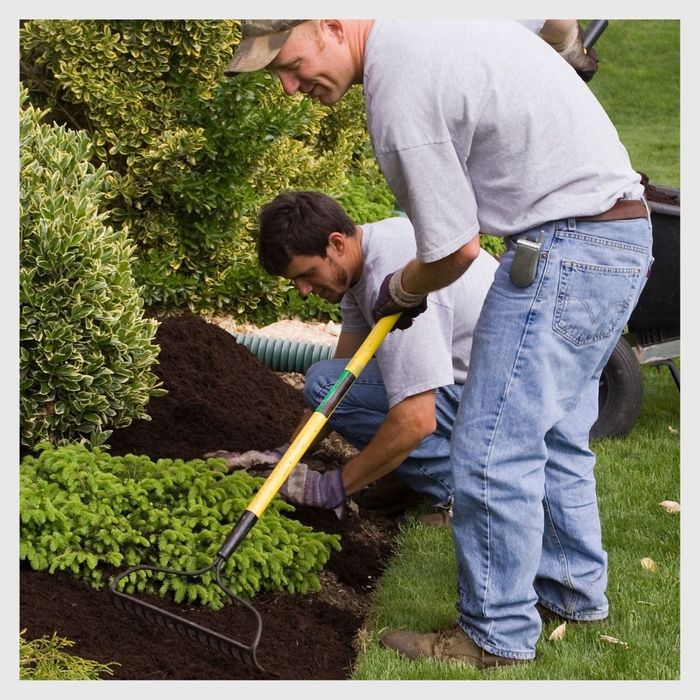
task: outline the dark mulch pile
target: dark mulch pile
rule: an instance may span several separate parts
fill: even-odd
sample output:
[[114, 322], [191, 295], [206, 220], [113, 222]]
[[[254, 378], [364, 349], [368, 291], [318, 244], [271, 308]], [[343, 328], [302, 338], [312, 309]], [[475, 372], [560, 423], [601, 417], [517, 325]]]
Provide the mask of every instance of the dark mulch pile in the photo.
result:
[[675, 190], [675, 188], [662, 188], [649, 182], [649, 177], [644, 173], [639, 172], [641, 179], [641, 183], [644, 187], [644, 194], [648, 201], [676, 206], [680, 206], [680, 190]]
[[[322, 591], [302, 596], [267, 593], [251, 601], [263, 618], [263, 632], [257, 652], [258, 662], [269, 672], [267, 676], [248, 666], [178, 634], [126, 614], [113, 605], [108, 590], [97, 591], [65, 574], [33, 571], [25, 563], [20, 566], [20, 629], [26, 628], [26, 640], [55, 633], [76, 642], [70, 653], [104, 663], [116, 661], [113, 678], [138, 680], [233, 679], [333, 680], [347, 678], [357, 651], [353, 642], [367, 612], [369, 595], [391, 550], [396, 522], [365, 512], [349, 512], [343, 520], [322, 509], [298, 508], [295, 517], [316, 529], [341, 535], [342, 551], [333, 553], [322, 574]], [[270, 449], [286, 441], [304, 409], [301, 393], [265, 367], [226, 331], [191, 314], [163, 321], [155, 338], [160, 346], [159, 364], [155, 369], [169, 395], [152, 399], [147, 409], [153, 420], [135, 422], [132, 426], [116, 431], [111, 442], [113, 454], [140, 453], [155, 459], [162, 457], [192, 459], [214, 450]], [[235, 604], [218, 611], [169, 606], [180, 615], [249, 645], [252, 640], [252, 616]], [[303, 460], [316, 468], [338, 467], [343, 457], [325, 446]], [[160, 600], [153, 600], [159, 607], [169, 607]]]
[[289, 434], [298, 423], [305, 405], [300, 391], [295, 389], [273, 372], [266, 369], [248, 349], [238, 345], [227, 331], [196, 316], [188, 314], [166, 319], [159, 327], [155, 339], [160, 348], [158, 363], [154, 370], [168, 391], [168, 395], [151, 399], [147, 408], [151, 421], [138, 420], [127, 428], [116, 430], [110, 438], [111, 454], [118, 455], [129, 453], [146, 454], [153, 459], [164, 458], [194, 459], [216, 450], [246, 451], [252, 449], [264, 450], [279, 446], [289, 440]]

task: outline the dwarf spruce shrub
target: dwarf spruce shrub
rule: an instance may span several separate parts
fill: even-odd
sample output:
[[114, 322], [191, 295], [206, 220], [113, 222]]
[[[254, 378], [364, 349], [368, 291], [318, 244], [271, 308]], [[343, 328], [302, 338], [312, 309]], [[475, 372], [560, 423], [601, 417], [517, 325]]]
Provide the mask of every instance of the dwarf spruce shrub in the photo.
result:
[[[154, 462], [143, 456], [112, 457], [98, 449], [76, 444], [55, 449], [45, 444], [37, 457], [25, 457], [20, 466], [20, 558], [38, 570], [67, 571], [98, 589], [105, 585], [108, 571], [143, 563], [181, 570], [195, 570], [210, 563], [263, 480], [243, 472], [225, 473], [225, 460], [215, 459], [190, 461], [163, 459]], [[339, 536], [318, 532], [284, 515], [295, 508], [276, 497], [222, 568], [227, 587], [243, 597], [252, 597], [263, 590], [304, 593], [321, 588], [318, 576], [333, 549], [340, 550]], [[140, 571], [121, 581], [126, 592], [147, 591], [181, 602], [197, 602], [217, 609], [229, 599], [215, 583], [212, 572], [193, 578]]]
[[26, 90], [20, 95], [20, 422], [21, 444], [31, 448], [44, 439], [56, 445], [82, 440], [101, 445], [114, 428], [129, 425], [134, 418], [147, 418], [144, 409], [150, 396], [159, 394], [157, 377], [151, 370], [159, 349], [153, 342], [157, 322], [145, 318], [141, 299], [131, 271], [132, 246], [124, 229], [115, 230], [105, 225], [102, 206], [108, 173], [104, 165], [96, 168], [90, 161], [93, 152], [88, 135], [41, 122], [44, 114], [26, 103]]
[[255, 248], [258, 209], [283, 190], [318, 189], [336, 197], [344, 192], [350, 174], [361, 175], [372, 168], [361, 90], [330, 109], [302, 96], [286, 97], [276, 78], [263, 71], [227, 78], [222, 74], [240, 39], [239, 20], [127, 20], [29, 20], [20, 29], [20, 76], [35, 106], [50, 110], [50, 119], [91, 134], [95, 158], [115, 173], [109, 204], [110, 223], [127, 224], [136, 246], [134, 272], [147, 306], [157, 311], [189, 310], [200, 313], [234, 313], [242, 320], [268, 323], [284, 310], [290, 285], [259, 270]]

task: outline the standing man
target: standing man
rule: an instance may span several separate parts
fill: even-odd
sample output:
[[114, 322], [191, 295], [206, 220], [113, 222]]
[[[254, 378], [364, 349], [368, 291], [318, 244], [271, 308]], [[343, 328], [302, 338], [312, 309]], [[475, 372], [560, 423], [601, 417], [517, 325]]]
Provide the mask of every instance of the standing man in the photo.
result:
[[329, 106], [339, 100], [354, 82], [363, 84], [369, 135], [381, 169], [414, 228], [418, 255], [384, 279], [373, 313], [375, 318], [399, 311], [417, 317], [425, 296], [458, 280], [479, 256], [479, 232], [505, 237], [508, 250], [501, 260], [474, 334], [469, 370], [452, 436], [451, 455], [454, 484], [453, 529], [458, 578], [457, 625], [428, 635], [401, 630], [387, 634], [382, 643], [410, 657], [431, 656], [483, 667], [532, 661], [542, 625], [537, 606], [570, 621], [595, 621], [607, 618], [607, 557], [602, 544], [589, 431], [597, 415], [598, 379], [639, 297], [651, 264], [651, 225], [640, 179], [604, 110], [574, 69], [542, 40], [515, 21], [343, 20], [255, 20], [243, 25], [243, 39], [227, 73], [267, 68], [278, 76], [287, 94], [302, 92]]
[[[439, 512], [427, 522], [448, 523], [454, 490], [450, 465], [450, 439], [468, 367], [473, 331], [498, 263], [483, 249], [467, 273], [453, 284], [431, 295], [426, 309], [415, 322], [398, 320], [397, 325], [406, 327], [402, 333], [389, 334], [330, 417], [317, 442], [333, 429], [361, 451], [342, 468], [320, 474], [301, 465], [294, 471], [280, 493], [293, 503], [328, 508], [339, 508], [349, 496], [393, 471], [414, 491], [428, 498]], [[415, 257], [416, 247], [412, 226], [405, 216], [357, 226], [334, 199], [319, 192], [293, 192], [281, 194], [261, 209], [259, 218], [258, 257], [266, 272], [291, 279], [303, 298], [313, 293], [341, 307], [342, 326], [333, 360], [314, 363], [306, 373], [304, 397], [314, 409], [328, 393], [350, 358], [365, 340], [373, 324], [372, 311], [385, 276]]]

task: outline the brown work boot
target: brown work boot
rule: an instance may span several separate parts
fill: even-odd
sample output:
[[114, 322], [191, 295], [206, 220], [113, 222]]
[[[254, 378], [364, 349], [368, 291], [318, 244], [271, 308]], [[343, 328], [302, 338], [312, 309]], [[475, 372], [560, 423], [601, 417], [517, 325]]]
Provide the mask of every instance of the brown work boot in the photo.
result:
[[439, 508], [435, 512], [419, 516], [417, 519], [420, 523], [431, 526], [442, 527], [452, 527], [452, 513], [451, 509]]
[[452, 661], [476, 667], [480, 669], [524, 663], [526, 660], [503, 657], [492, 654], [479, 647], [457, 624], [445, 630], [431, 633], [419, 633], [406, 630], [399, 630], [387, 633], [380, 640], [382, 645], [412, 659], [423, 657]]

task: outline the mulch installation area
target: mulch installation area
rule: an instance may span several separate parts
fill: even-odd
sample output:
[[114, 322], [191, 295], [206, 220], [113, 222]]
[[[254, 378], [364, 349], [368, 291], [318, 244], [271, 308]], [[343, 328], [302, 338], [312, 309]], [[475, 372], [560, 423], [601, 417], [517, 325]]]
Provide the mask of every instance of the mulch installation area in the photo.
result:
[[[67, 574], [33, 570], [23, 561], [20, 566], [20, 627], [28, 640], [55, 633], [74, 642], [69, 653], [103, 663], [116, 662], [111, 678], [134, 680], [338, 680], [348, 678], [356, 655], [356, 637], [369, 609], [369, 596], [389, 556], [397, 529], [395, 520], [359, 510], [348, 511], [340, 521], [331, 511], [299, 507], [293, 516], [316, 530], [340, 534], [342, 550], [333, 553], [321, 574], [322, 591], [302, 595], [263, 593], [251, 601], [264, 622], [256, 659], [268, 674], [177, 633], [118, 610], [108, 589], [96, 590]], [[247, 451], [272, 449], [287, 441], [305, 408], [301, 392], [262, 364], [226, 330], [190, 314], [163, 320], [155, 338], [161, 350], [154, 370], [169, 393], [150, 400], [147, 409], [152, 421], [135, 421], [131, 426], [115, 431], [110, 440], [112, 455], [141, 454], [154, 458], [193, 459], [215, 450]], [[218, 611], [169, 604], [154, 598], [154, 604], [246, 644], [252, 641], [251, 615], [233, 603]], [[328, 439], [315, 451], [305, 456], [303, 462], [321, 470], [341, 466], [344, 455]]]
[[[20, 627], [28, 640], [55, 633], [74, 642], [71, 653], [103, 663], [116, 662], [112, 678], [135, 680], [247, 680], [275, 678], [286, 680], [331, 680], [348, 678], [356, 653], [355, 641], [369, 608], [369, 596], [391, 552], [397, 522], [364, 510], [349, 511], [341, 521], [330, 511], [299, 507], [293, 516], [317, 530], [340, 534], [342, 550], [333, 553], [321, 574], [322, 591], [305, 595], [265, 593], [251, 601], [262, 617], [263, 629], [256, 656], [267, 675], [190, 639], [119, 611], [107, 589], [96, 590], [66, 574], [32, 570], [24, 561], [20, 566]], [[242, 451], [271, 449], [285, 443], [301, 417], [304, 405], [300, 391], [263, 365], [226, 330], [189, 314], [163, 320], [155, 338], [161, 350], [154, 370], [169, 393], [151, 400], [147, 408], [152, 421], [136, 421], [129, 427], [115, 431], [110, 441], [112, 455], [143, 454], [151, 458], [194, 459], [216, 450]], [[232, 604], [221, 610], [187, 609], [155, 599], [153, 603], [244, 643], [252, 642], [251, 616]], [[321, 470], [340, 467], [345, 457], [327, 438], [317, 451], [304, 456], [304, 462]], [[649, 200], [678, 204], [678, 200], [654, 189], [643, 175]]]

